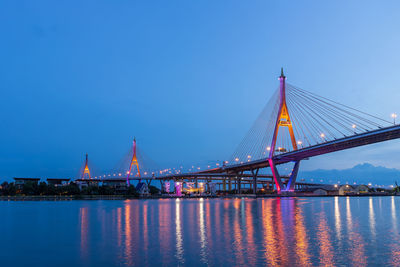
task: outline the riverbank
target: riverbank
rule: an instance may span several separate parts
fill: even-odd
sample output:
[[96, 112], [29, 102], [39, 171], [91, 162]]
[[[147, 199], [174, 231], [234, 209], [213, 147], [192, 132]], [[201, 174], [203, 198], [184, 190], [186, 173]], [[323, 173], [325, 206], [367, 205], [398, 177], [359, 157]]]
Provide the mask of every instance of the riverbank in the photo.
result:
[[165, 195], [161, 196], [149, 196], [139, 197], [120, 195], [85, 195], [57, 196], [59, 195], [51, 196], [0, 196], [0, 201], [60, 201], [83, 200], [116, 200], [139, 199], [186, 199], [209, 198], [272, 198], [283, 197], [281, 198], [292, 197], [355, 197], [385, 196], [400, 196], [400, 195], [379, 194], [375, 193], [371, 194], [349, 195], [314, 195], [298, 193], [281, 195], [273, 194], [266, 195], [244, 194], [238, 194], [215, 196], [206, 195], [200, 196], [185, 196], [179, 197], [171, 195], [169, 196]]

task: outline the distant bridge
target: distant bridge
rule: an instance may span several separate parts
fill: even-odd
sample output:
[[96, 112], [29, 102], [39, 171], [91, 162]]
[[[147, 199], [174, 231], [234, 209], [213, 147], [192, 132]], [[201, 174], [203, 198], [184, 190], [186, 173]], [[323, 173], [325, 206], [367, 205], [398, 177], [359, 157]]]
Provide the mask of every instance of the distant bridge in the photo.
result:
[[[242, 183], [248, 183], [256, 194], [258, 184], [265, 183], [270, 185], [274, 184], [277, 192], [290, 192], [296, 189], [296, 181], [301, 160], [334, 152], [400, 138], [400, 125], [388, 121], [322, 97], [286, 83], [286, 78], [282, 70], [279, 79], [280, 83], [279, 87], [259, 116], [229, 161], [224, 161], [220, 167], [196, 172], [169, 174], [165, 172], [145, 171], [139, 172], [140, 159], [138, 159], [136, 152], [136, 141], [134, 141], [133, 151], [127, 176], [127, 181], [137, 179], [165, 181], [169, 180], [196, 181], [200, 179], [207, 181], [218, 180], [225, 186], [228, 182], [230, 190], [232, 181], [235, 183], [235, 188], [240, 192]], [[279, 174], [278, 165], [292, 163], [291, 172], [287, 175]], [[261, 174], [260, 169], [271, 169], [271, 175]], [[132, 167], [137, 167], [137, 174], [132, 177]], [[297, 183], [299, 185], [306, 185], [306, 183]]]

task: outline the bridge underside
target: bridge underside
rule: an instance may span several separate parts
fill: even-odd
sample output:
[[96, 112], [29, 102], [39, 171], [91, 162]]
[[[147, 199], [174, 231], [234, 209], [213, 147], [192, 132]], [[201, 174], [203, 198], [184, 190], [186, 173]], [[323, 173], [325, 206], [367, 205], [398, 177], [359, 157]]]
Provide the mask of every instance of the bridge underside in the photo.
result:
[[[223, 191], [241, 193], [250, 191], [255, 194], [257, 193], [259, 189], [265, 189], [272, 192], [274, 189], [273, 175], [268, 175], [255, 173], [251, 174], [246, 173], [230, 174], [223, 173], [219, 174], [213, 173], [187, 173], [185, 174], [171, 174], [163, 176], [151, 177], [133, 177], [128, 179], [132, 180], [141, 180], [146, 181], [149, 185], [153, 182], [160, 182], [162, 186], [166, 181], [171, 181], [183, 183], [194, 183], [197, 189], [199, 183], [201, 182], [208, 187], [210, 183], [216, 184], [218, 190]], [[301, 182], [296, 184], [296, 188], [302, 188], [310, 186], [317, 185], [316, 183], [309, 183]], [[288, 176], [282, 176], [282, 181], [285, 185], [289, 183], [290, 177]]]
[[[290, 152], [277, 155], [272, 158], [273, 164], [278, 165], [293, 162], [297, 163], [304, 159], [343, 150], [391, 140], [400, 138], [400, 125], [394, 125], [394, 126], [382, 128], [372, 131], [338, 139], [308, 147], [300, 149]], [[271, 161], [267, 158], [261, 159], [243, 163], [203, 171], [198, 173], [220, 174], [224, 173], [229, 174], [234, 174], [243, 173], [246, 171], [252, 171], [265, 168], [271, 168]]]

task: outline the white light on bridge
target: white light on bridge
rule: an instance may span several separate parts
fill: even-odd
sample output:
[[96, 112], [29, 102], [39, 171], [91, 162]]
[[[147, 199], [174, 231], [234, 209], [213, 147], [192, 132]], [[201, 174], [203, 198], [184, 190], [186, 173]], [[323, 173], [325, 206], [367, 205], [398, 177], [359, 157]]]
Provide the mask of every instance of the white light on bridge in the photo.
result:
[[321, 138], [324, 138], [325, 136], [324, 132], [323, 134], [322, 132], [320, 135]]
[[300, 140], [298, 141], [297, 142], [298, 145], [302, 145], [302, 141]]
[[239, 160], [239, 158], [235, 158], [235, 161], [238, 162]]
[[395, 124], [395, 121], [397, 117], [397, 114], [396, 113], [392, 113], [391, 116], [393, 119], [393, 124]]
[[355, 123], [354, 125], [353, 123], [352, 128], [355, 129], [356, 127]]
[[270, 151], [271, 149], [271, 147], [267, 147], [267, 150]]

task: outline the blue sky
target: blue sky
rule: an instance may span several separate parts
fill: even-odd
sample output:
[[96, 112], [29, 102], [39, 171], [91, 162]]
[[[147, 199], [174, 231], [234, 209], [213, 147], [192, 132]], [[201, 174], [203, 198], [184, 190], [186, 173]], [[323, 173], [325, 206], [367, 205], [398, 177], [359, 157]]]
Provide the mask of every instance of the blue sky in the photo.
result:
[[[230, 156], [278, 85], [277, 76], [283, 66], [289, 82], [307, 90], [387, 119], [393, 111], [400, 113], [400, 55], [399, 51], [400, 1], [144, 1], [26, 1], [4, 0], [0, 2], [0, 137], [0, 178], [19, 176], [75, 176], [87, 152], [96, 169], [111, 169], [125, 155], [135, 135], [140, 149], [161, 166], [178, 166], [182, 164], [205, 164], [210, 161], [222, 161]], [[400, 168], [398, 160], [399, 141], [384, 143], [333, 154], [309, 160], [302, 165], [303, 169], [326, 168], [345, 168], [364, 162], [391, 167]]]

